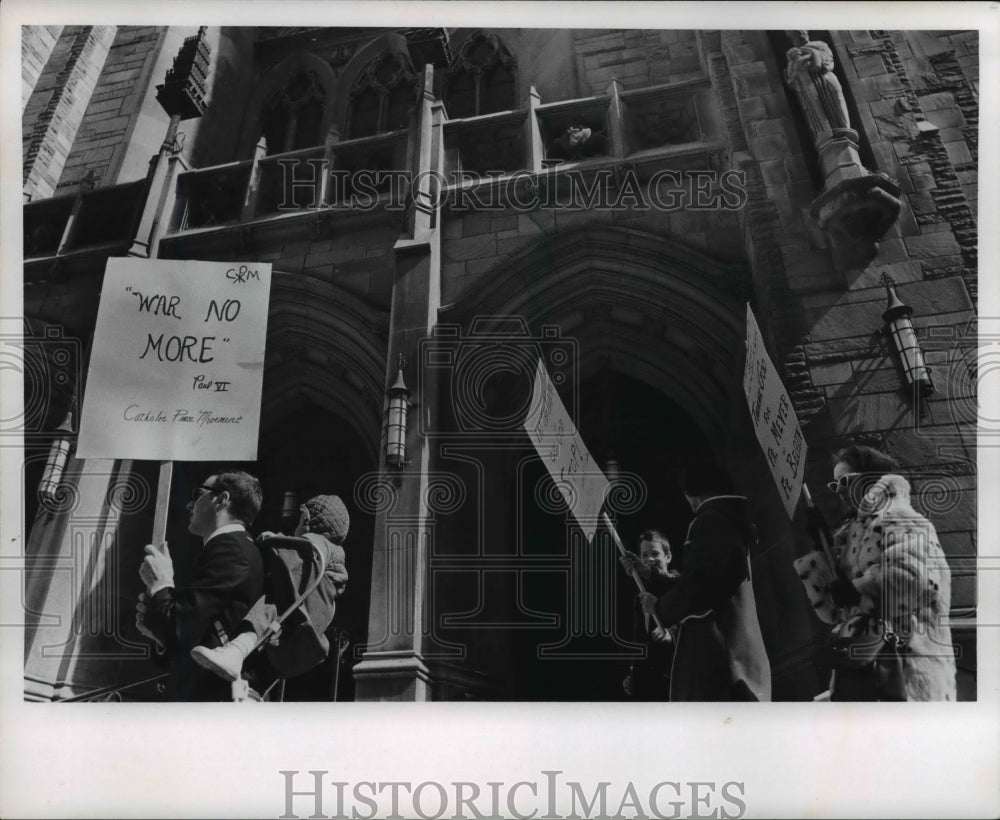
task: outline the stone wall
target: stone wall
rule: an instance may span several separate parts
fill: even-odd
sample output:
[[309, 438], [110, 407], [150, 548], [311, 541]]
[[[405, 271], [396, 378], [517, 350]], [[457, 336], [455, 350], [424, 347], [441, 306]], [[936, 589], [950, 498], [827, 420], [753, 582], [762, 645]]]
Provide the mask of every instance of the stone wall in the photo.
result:
[[260, 254], [260, 261], [271, 261], [274, 267], [283, 271], [296, 272], [333, 283], [337, 286], [388, 311], [392, 286], [389, 252], [395, 237], [391, 229], [386, 227], [346, 232], [338, 237], [299, 240], [284, 243], [280, 249], [267, 250]]
[[63, 26], [23, 26], [22, 34], [22, 110], [26, 107], [37, 82], [50, 56], [61, 33]]
[[94, 88], [59, 181], [60, 186], [73, 186], [89, 172], [93, 172], [98, 180], [110, 185], [116, 182], [117, 169], [136, 123], [136, 116], [149, 87], [151, 70], [158, 54], [165, 31], [162, 27], [120, 26], [109, 50], [99, 81]]
[[578, 75], [583, 78], [584, 87], [591, 94], [603, 93], [611, 79], [618, 79], [626, 89], [681, 81], [702, 75], [703, 71], [699, 57], [698, 31], [692, 30], [600, 30], [588, 29], [575, 31], [574, 57]]
[[53, 196], [74, 147], [74, 142], [95, 88], [100, 80], [103, 67], [116, 31], [116, 26], [66, 26], [62, 31], [24, 109], [22, 123], [23, 167], [24, 193], [34, 200]]

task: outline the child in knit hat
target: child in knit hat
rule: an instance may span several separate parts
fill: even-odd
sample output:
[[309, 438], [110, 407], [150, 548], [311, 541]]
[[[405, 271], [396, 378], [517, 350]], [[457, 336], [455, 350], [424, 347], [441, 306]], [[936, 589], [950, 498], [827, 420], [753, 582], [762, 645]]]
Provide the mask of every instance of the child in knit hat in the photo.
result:
[[[348, 533], [350, 522], [348, 511], [340, 498], [334, 495], [321, 495], [312, 498], [300, 507], [300, 518], [293, 536], [308, 539], [324, 558], [323, 578], [318, 587], [306, 598], [300, 609], [299, 621], [305, 621], [315, 633], [315, 639], [307, 644], [307, 649], [324, 653], [318, 658], [301, 658], [301, 664], [306, 667], [322, 660], [330, 648], [324, 634], [332, 619], [335, 608], [335, 599], [343, 593], [348, 578], [342, 545]], [[236, 637], [218, 648], [194, 647], [190, 655], [198, 664], [226, 680], [235, 681], [241, 677], [244, 661], [266, 634], [274, 641], [282, 630], [277, 620], [280, 614], [275, 603], [270, 603], [262, 596], [247, 613], [240, 625], [241, 631]], [[294, 598], [301, 587], [303, 564], [295, 559], [289, 560], [289, 551], [273, 548], [272, 553], [286, 563], [288, 588], [285, 596]], [[267, 554], [268, 542], [279, 544], [287, 537], [263, 532], [258, 542]], [[275, 594], [276, 590], [268, 589], [269, 596]]]

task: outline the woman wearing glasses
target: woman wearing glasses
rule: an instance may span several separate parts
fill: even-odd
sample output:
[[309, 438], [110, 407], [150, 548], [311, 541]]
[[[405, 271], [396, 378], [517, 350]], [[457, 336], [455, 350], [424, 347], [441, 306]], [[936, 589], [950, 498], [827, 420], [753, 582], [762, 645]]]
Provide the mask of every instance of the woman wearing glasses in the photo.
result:
[[836, 566], [831, 570], [823, 554], [815, 551], [794, 562], [816, 614], [826, 623], [834, 624], [833, 635], [844, 653], [856, 661], [866, 646], [879, 650], [870, 656], [892, 649], [890, 661], [899, 671], [894, 676], [884, 654], [873, 664], [836, 665], [832, 700], [865, 700], [952, 701], [956, 700], [955, 663], [948, 620], [950, 604], [950, 572], [933, 526], [910, 505], [910, 485], [898, 472], [896, 460], [870, 447], [853, 446], [834, 454], [833, 480], [827, 487], [840, 498], [846, 518], [832, 538]]

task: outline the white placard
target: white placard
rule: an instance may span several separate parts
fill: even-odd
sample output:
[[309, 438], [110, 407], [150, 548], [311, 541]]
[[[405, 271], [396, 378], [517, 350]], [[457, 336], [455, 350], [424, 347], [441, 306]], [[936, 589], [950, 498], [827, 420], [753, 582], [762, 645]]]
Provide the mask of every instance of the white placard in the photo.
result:
[[780, 377], [767, 353], [761, 332], [749, 305], [747, 305], [746, 360], [744, 375], [744, 388], [756, 434], [764, 453], [787, 513], [792, 519], [800, 496], [804, 477], [806, 446], [799, 423]]
[[593, 538], [609, 485], [607, 480], [592, 458], [547, 373], [543, 362], [540, 358], [536, 371], [530, 408], [524, 423], [525, 429], [569, 508], [590, 542]]
[[256, 460], [271, 269], [270, 263], [211, 262], [110, 258], [107, 263], [85, 391], [77, 455], [82, 458], [122, 458], [164, 460]]

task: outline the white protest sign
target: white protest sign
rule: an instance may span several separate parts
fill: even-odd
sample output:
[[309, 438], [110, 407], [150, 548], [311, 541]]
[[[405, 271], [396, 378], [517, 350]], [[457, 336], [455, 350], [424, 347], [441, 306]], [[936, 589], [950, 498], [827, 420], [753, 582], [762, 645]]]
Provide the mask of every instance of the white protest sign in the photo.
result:
[[256, 460], [271, 272], [270, 263], [211, 262], [110, 258], [106, 268], [86, 384], [77, 453], [81, 458], [125, 458], [159, 460]]
[[747, 308], [746, 362], [744, 374], [744, 388], [755, 430], [789, 517], [793, 518], [803, 484], [806, 447], [799, 423], [778, 373], [767, 354], [763, 338], [749, 304]]
[[543, 363], [540, 359], [536, 371], [531, 404], [524, 423], [525, 429], [569, 508], [589, 541], [593, 539], [609, 483], [592, 458], [550, 379]]

